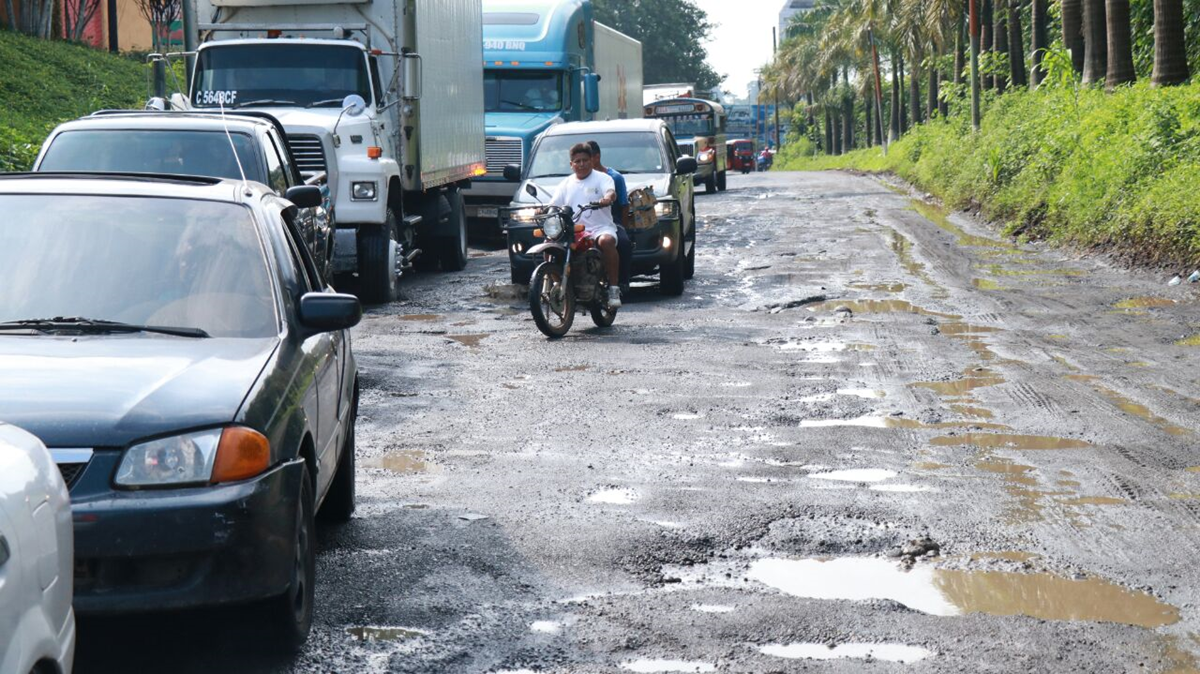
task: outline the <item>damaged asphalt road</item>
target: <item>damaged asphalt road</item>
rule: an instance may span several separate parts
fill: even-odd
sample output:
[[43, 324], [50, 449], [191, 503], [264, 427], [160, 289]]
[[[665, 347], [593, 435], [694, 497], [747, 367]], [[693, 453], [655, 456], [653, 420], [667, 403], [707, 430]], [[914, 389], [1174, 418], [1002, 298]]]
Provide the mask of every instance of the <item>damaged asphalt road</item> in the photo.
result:
[[1195, 289], [1046, 246], [1015, 245], [967, 217], [949, 215], [881, 182], [840, 173], [731, 176], [728, 193], [698, 196], [698, 272], [682, 298], [661, 297], [652, 283], [636, 284], [612, 329], [597, 330], [584, 318], [564, 340], [549, 342], [535, 328], [522, 298], [509, 285], [505, 252], [476, 252], [466, 273], [419, 275], [406, 283], [404, 301], [370, 310], [354, 336], [363, 382], [358, 437], [359, 509], [351, 524], [320, 529], [316, 623], [307, 649], [296, 659], [273, 657], [248, 609], [79, 623], [78, 671], [600, 672], [657, 671], [1196, 672], [1200, 625], [1197, 563], [1200, 479]]

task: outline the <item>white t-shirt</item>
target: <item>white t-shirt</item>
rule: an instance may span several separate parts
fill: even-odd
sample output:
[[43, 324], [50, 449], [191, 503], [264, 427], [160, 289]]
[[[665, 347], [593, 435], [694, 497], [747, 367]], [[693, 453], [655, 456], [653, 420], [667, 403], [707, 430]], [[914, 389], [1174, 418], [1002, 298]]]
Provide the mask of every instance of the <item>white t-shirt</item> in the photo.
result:
[[[615, 192], [615, 184], [611, 177], [604, 173], [593, 170], [586, 179], [580, 180], [573, 175], [567, 177], [557, 186], [551, 205], [568, 206], [577, 211], [583, 206], [603, 200], [608, 191]], [[617, 231], [611, 215], [611, 207], [585, 212], [580, 220], [589, 236], [596, 237], [606, 234], [616, 237]]]

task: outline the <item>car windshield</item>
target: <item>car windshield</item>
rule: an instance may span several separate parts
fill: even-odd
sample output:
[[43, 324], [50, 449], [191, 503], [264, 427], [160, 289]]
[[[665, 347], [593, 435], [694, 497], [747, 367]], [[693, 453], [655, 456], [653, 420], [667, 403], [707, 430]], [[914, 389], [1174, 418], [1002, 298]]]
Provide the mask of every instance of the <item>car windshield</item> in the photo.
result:
[[193, 200], [113, 196], [33, 195], [0, 194], [0, 269], [4, 269], [6, 290], [0, 294], [0, 322], [67, 317], [80, 317], [141, 325], [198, 328], [213, 337], [257, 338], [278, 334], [275, 299], [263, 249], [249, 209], [235, 204]]
[[362, 49], [346, 46], [326, 46], [277, 43], [212, 47], [201, 51], [191, 103], [198, 107], [234, 107], [307, 106], [312, 105], [340, 107], [346, 95], [357, 94], [370, 103], [372, 97], [367, 62]]
[[715, 116], [711, 113], [698, 114], [670, 115], [660, 117], [671, 129], [674, 135], [681, 138], [700, 136], [710, 136], [716, 134], [715, 123]]
[[553, 112], [563, 109], [562, 82], [562, 73], [554, 71], [533, 71], [485, 70], [484, 76], [485, 98], [485, 108], [487, 112]]
[[67, 130], [54, 138], [38, 167], [38, 171], [91, 171], [153, 173], [240, 179], [238, 157], [248, 179], [263, 183], [267, 182], [255, 154], [253, 140], [243, 133], [230, 134], [237, 158], [224, 131], [136, 130]]
[[603, 164], [624, 174], [647, 173], [667, 173], [666, 158], [660, 148], [658, 138], [653, 132], [630, 132], [626, 133], [577, 134], [548, 136], [542, 139], [532, 160], [529, 177], [565, 176], [571, 173], [569, 153], [571, 147], [578, 143], [594, 140], [600, 145]]

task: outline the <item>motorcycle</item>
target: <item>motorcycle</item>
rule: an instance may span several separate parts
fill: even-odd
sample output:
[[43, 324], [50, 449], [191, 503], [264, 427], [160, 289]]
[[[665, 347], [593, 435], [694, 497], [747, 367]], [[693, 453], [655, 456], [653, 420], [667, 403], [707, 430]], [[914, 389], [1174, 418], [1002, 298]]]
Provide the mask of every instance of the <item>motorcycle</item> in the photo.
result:
[[530, 280], [529, 301], [532, 317], [541, 332], [551, 338], [561, 338], [570, 331], [577, 311], [586, 309], [597, 327], [610, 327], [614, 322], [618, 310], [607, 307], [607, 279], [602, 254], [594, 239], [586, 234], [584, 225], [577, 222], [585, 212], [602, 208], [590, 203], [574, 212], [572, 208], [546, 205], [535, 207], [539, 212], [532, 218], [538, 226], [533, 235], [546, 240], [528, 249], [530, 255], [543, 254], [545, 261], [536, 268]]

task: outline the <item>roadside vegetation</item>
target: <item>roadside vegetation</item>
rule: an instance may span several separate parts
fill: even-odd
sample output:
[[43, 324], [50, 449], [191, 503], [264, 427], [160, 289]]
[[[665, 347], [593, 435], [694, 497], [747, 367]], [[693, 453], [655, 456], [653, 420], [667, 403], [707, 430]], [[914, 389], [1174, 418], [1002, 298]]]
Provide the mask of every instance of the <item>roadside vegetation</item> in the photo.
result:
[[[817, 8], [795, 24], [768, 76], [769, 87], [796, 102], [791, 141], [775, 163], [783, 169], [841, 168], [895, 173], [955, 207], [977, 208], [987, 216], [1005, 223], [1010, 233], [1092, 247], [1102, 247], [1148, 263], [1200, 264], [1200, 190], [1188, 186], [1200, 185], [1200, 83], [1187, 83], [1200, 61], [1200, 0], [1031, 0], [977, 0], [980, 18], [979, 67], [973, 70], [968, 57], [968, 3], [957, 0], [818, 0]], [[981, 92], [977, 118], [972, 115], [972, 80]], [[879, 53], [879, 92], [874, 77], [875, 53]], [[885, 135], [890, 142], [886, 156], [881, 148]]]
[[103, 108], [141, 107], [148, 95], [148, 66], [133, 58], [115, 55], [77, 44], [36, 38], [0, 29], [0, 171], [23, 171], [29, 169], [45, 136], [58, 124]]

